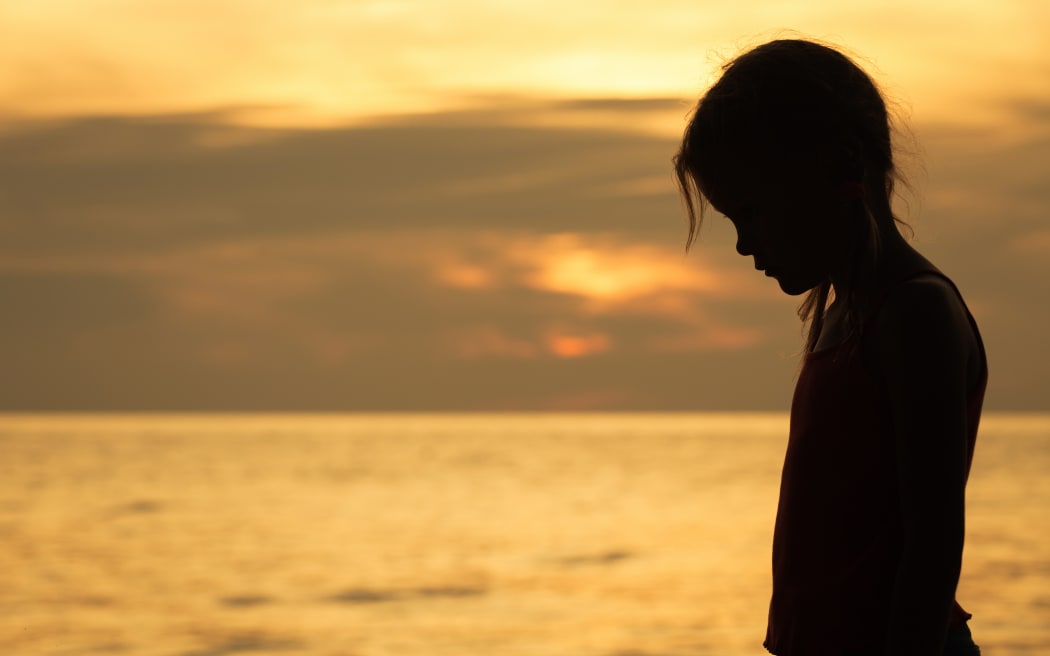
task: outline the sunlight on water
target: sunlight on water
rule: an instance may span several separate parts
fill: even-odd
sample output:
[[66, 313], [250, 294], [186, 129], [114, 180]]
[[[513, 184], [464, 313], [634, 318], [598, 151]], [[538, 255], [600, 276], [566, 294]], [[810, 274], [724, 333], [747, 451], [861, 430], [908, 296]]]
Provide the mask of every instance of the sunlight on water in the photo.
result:
[[[488, 655], [643, 656], [760, 654], [768, 599], [770, 539], [787, 424], [785, 415], [604, 415], [5, 416], [0, 424], [0, 654], [142, 654], [172, 656], [255, 654], [386, 656]], [[1050, 499], [1050, 417], [999, 414], [985, 419], [969, 491], [968, 540], [959, 600], [975, 617], [971, 623], [978, 642], [993, 656], [1038, 654], [1050, 643], [1050, 524], [1045, 513]]]

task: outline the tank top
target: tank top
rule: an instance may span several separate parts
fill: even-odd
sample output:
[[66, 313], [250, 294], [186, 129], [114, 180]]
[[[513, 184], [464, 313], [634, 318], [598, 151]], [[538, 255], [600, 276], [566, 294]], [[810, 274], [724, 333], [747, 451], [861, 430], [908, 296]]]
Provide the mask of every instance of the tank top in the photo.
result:
[[[855, 338], [837, 346], [808, 353], [803, 362], [792, 402], [788, 444], [783, 468], [773, 544], [773, 590], [764, 647], [777, 656], [837, 656], [870, 640], [880, 642], [888, 627], [893, 583], [900, 552], [900, 518], [896, 485], [895, 447], [889, 424], [888, 400], [881, 386], [865, 367]], [[979, 346], [981, 362], [979, 380], [967, 399], [967, 476], [970, 468], [987, 379], [985, 351], [975, 322], [967, 308], [966, 314]], [[962, 301], [956, 286], [935, 269], [912, 272], [892, 286], [883, 299], [903, 283], [921, 274], [933, 274], [947, 281]], [[950, 624], [958, 627], [972, 616], [955, 601]]]

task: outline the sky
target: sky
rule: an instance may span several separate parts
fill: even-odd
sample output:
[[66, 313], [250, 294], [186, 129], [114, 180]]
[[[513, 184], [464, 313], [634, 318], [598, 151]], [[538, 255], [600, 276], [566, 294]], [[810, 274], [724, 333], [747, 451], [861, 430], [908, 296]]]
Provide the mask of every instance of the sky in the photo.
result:
[[914, 228], [914, 243], [958, 283], [982, 329], [991, 370], [987, 409], [1050, 411], [1050, 223], [1050, 5], [1039, 1], [929, 2], [495, 1], [195, 1], [0, 1], [0, 363], [0, 410], [262, 411], [787, 410], [803, 336], [792, 299], [735, 253], [727, 221], [714, 215], [691, 252], [685, 253], [686, 223], [669, 164], [692, 106], [726, 59], [769, 38], [804, 35], [840, 45], [877, 79], [903, 121], [899, 159], [913, 186], [897, 207]]

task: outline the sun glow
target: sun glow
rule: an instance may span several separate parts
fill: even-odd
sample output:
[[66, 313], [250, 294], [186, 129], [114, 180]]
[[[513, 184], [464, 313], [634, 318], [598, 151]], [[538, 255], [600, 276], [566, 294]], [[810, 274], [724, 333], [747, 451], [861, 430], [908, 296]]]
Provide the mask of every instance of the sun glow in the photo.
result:
[[603, 334], [589, 334], [585, 335], [565, 334], [551, 334], [547, 340], [547, 345], [550, 351], [561, 358], [576, 358], [608, 351], [612, 344], [610, 337]]
[[[870, 57], [893, 91], [928, 116], [959, 122], [996, 109], [987, 99], [1046, 95], [1045, 65], [1050, 49], [1044, 33], [1050, 14], [1046, 3], [999, 2], [978, 4], [937, 1], [919, 5], [866, 0], [836, 6], [819, 0], [791, 3], [757, 0], [746, 9], [725, 3], [658, 1], [642, 5], [586, 1], [569, 4], [551, 1], [477, 3], [468, 0], [340, 3], [323, 0], [262, 4], [248, 0], [194, 1], [154, 0], [132, 4], [118, 0], [54, 0], [4, 4], [0, 12], [6, 35], [0, 45], [0, 102], [9, 114], [34, 116], [106, 113], [158, 113], [223, 108], [238, 109], [239, 120], [258, 123], [323, 124], [407, 111], [420, 113], [460, 107], [480, 95], [505, 94], [539, 98], [662, 97], [695, 98], [724, 58], [751, 43], [783, 34], [782, 26], [845, 44]], [[977, 34], [1009, 34], [1001, 39], [971, 38]]]
[[584, 297], [600, 305], [621, 303], [669, 289], [686, 290], [721, 296], [734, 286], [734, 280], [720, 276], [715, 270], [703, 268], [695, 261], [687, 261], [682, 253], [651, 245], [633, 245], [589, 238], [583, 235], [567, 233], [517, 242], [510, 255], [511, 260], [525, 265], [524, 283], [536, 288]]

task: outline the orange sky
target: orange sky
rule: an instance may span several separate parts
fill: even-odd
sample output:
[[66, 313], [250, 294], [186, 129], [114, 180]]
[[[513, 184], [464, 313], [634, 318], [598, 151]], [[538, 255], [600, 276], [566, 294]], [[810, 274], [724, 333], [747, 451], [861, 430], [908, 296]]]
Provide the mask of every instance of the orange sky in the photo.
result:
[[0, 355], [9, 371], [0, 409], [785, 409], [801, 336], [791, 300], [732, 251], [729, 227], [711, 220], [693, 254], [683, 253], [684, 221], [668, 166], [688, 110], [723, 58], [789, 28], [847, 46], [900, 103], [918, 138], [918, 163], [904, 162], [918, 188], [910, 211], [920, 247], [959, 281], [986, 334], [996, 372], [988, 394], [991, 407], [1047, 409], [1050, 387], [1043, 336], [1050, 328], [1046, 283], [1050, 278], [1050, 194], [1044, 179], [1050, 163], [1050, 4], [1039, 2], [546, 2], [539, 1], [337, 2], [44, 0], [0, 5], [0, 302], [12, 318], [0, 328]]
[[0, 5], [4, 36], [0, 43], [0, 102], [9, 113], [28, 114], [137, 113], [262, 106], [285, 108], [253, 115], [254, 121], [311, 122], [462, 106], [490, 94], [569, 97], [691, 97], [710, 80], [718, 58], [789, 28], [849, 46], [876, 66], [892, 92], [912, 104], [920, 118], [945, 122], [989, 120], [1001, 99], [1046, 93], [1050, 55], [1050, 5], [1036, 0], [895, 2], [859, 0], [853, 2], [753, 0], [741, 3], [696, 0], [618, 1], [406, 0], [303, 0], [295, 3], [248, 0], [40, 0]]

